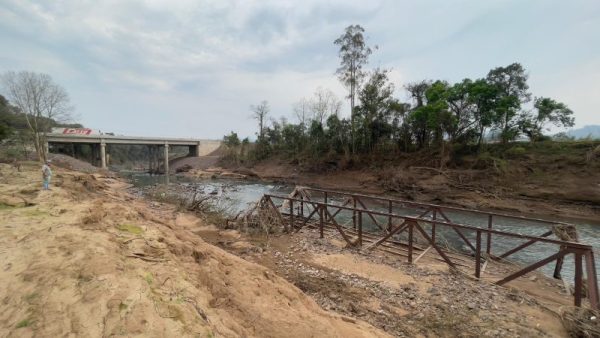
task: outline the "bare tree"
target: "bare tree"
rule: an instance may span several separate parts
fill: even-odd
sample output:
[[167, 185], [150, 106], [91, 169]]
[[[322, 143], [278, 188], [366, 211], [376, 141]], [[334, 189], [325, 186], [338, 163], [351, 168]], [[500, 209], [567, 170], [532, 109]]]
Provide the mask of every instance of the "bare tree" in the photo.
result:
[[341, 107], [341, 101], [337, 97], [331, 90], [318, 87], [314, 94], [313, 98], [310, 102], [310, 108], [313, 115], [313, 119], [318, 121], [322, 124], [327, 117], [331, 115], [335, 115], [339, 114]]
[[53, 121], [61, 122], [65, 122], [70, 119], [72, 109], [67, 92], [59, 85], [55, 83], [49, 75], [24, 71], [19, 72], [7, 72], [2, 77], [2, 81], [9, 99], [25, 116], [28, 127], [32, 134], [33, 141], [38, 157], [40, 161], [45, 161], [47, 152], [46, 136], [52, 126]]
[[294, 103], [293, 108], [294, 113], [300, 124], [303, 132], [305, 131], [307, 124], [308, 114], [309, 116], [310, 110], [310, 102], [309, 100], [305, 98], [301, 98], [298, 102]]
[[266, 118], [270, 110], [269, 103], [265, 100], [264, 100], [258, 105], [252, 105], [250, 108], [253, 113], [251, 117], [257, 120], [259, 124], [259, 133], [258, 135], [259, 139], [262, 139], [264, 135], [264, 124], [266, 120]]

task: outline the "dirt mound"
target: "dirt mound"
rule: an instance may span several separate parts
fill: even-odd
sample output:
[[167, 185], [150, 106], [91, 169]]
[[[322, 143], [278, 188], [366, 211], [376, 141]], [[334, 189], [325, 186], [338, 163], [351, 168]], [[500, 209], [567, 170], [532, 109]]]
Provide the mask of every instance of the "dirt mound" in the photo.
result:
[[72, 157], [67, 155], [61, 154], [50, 154], [49, 157], [52, 161], [54, 165], [64, 168], [77, 171], [89, 173], [95, 173], [99, 171], [99, 168], [96, 167], [87, 162]]
[[188, 171], [198, 169], [202, 170], [217, 166], [220, 156], [202, 156], [198, 157], [184, 157], [176, 159], [171, 161], [169, 165], [172, 172], [177, 172], [183, 168], [190, 168], [186, 170]]
[[147, 336], [298, 337], [374, 337], [387, 335], [364, 322], [324, 311], [310, 298], [267, 268], [243, 260], [203, 241], [193, 230], [203, 223], [193, 216], [181, 217], [173, 208], [136, 199], [125, 192], [126, 183], [98, 175], [83, 174], [57, 169], [55, 184], [50, 191], [38, 191], [39, 180], [37, 167], [31, 166], [19, 173], [8, 168], [0, 167], [0, 196], [25, 195], [36, 205], [27, 207], [17, 206], [0, 209], [0, 250], [3, 254], [0, 290], [0, 336], [34, 336]]

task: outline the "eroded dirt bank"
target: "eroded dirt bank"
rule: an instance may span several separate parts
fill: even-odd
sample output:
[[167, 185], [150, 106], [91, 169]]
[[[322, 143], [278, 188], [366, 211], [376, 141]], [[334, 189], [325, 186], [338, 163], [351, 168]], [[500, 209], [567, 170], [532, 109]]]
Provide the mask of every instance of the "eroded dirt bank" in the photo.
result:
[[313, 299], [266, 267], [244, 260], [204, 241], [196, 231], [205, 226], [197, 217], [181, 215], [171, 206], [153, 206], [148, 202], [136, 199], [125, 192], [126, 183], [98, 174], [91, 175], [60, 169], [56, 170], [51, 191], [39, 191], [39, 169], [37, 164], [24, 164], [22, 173], [7, 165], [0, 165], [0, 252], [2, 265], [0, 269], [0, 335], [9, 337], [110, 336], [162, 337], [168, 336], [231, 337], [385, 337], [387, 333], [361, 320], [323, 310]]
[[600, 155], [587, 161], [586, 153], [581, 150], [568, 155], [560, 156], [540, 155], [536, 157], [506, 161], [503, 169], [492, 168], [482, 169], [448, 168], [441, 170], [420, 163], [409, 158], [394, 164], [356, 169], [308, 170], [283, 160], [270, 160], [259, 163], [250, 168], [229, 168], [235, 173], [253, 176], [266, 180], [280, 181], [293, 184], [324, 188], [386, 195], [409, 200], [470, 208], [536, 215], [543, 218], [562, 217], [586, 220], [596, 222], [600, 221]]

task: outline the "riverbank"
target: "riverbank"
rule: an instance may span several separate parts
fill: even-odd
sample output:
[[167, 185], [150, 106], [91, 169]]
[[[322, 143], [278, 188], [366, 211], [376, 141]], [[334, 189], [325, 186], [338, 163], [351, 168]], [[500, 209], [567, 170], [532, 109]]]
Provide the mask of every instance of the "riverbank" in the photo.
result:
[[173, 206], [148, 202], [126, 193], [128, 184], [109, 175], [87, 174], [56, 168], [51, 191], [39, 191], [39, 167], [37, 163], [23, 163], [20, 173], [15, 167], [0, 164], [0, 224], [0, 252], [2, 256], [0, 295], [0, 335], [11, 337], [52, 336], [126, 336], [279, 337], [283, 336], [384, 337], [386, 333], [362, 321], [323, 310], [307, 295], [265, 267], [249, 262], [207, 243], [195, 232], [205, 226], [199, 218], [178, 212]]
[[[558, 324], [557, 313], [572, 306], [572, 297], [565, 294], [563, 283], [545, 277], [539, 272], [527, 275], [509, 284], [509, 289], [496, 287], [492, 283], [500, 279], [514, 267], [490, 263], [481, 282], [475, 282], [465, 275], [450, 272], [445, 264], [432, 255], [423, 255], [417, 265], [406, 265], [406, 258], [378, 251], [372, 254], [360, 253], [345, 247], [344, 243], [336, 232], [326, 234], [325, 240], [318, 239], [318, 230], [306, 228], [295, 234], [264, 234], [264, 229], [249, 229], [250, 233], [243, 233], [233, 230], [221, 230], [227, 223], [222, 217], [217, 226], [198, 228], [198, 233], [207, 241], [245, 259], [264, 265], [311, 296], [324, 308], [361, 319], [396, 336], [416, 336], [423, 334], [437, 336], [456, 336], [468, 332], [468, 336], [515, 336], [517, 331], [522, 336], [561, 336], [561, 327], [536, 328], [530, 324], [543, 317], [539, 327], [551, 322]], [[288, 194], [282, 186], [227, 180], [208, 179], [172, 185], [168, 187], [153, 185], [133, 190], [161, 201], [167, 200], [180, 202], [199, 192], [200, 200], [235, 200], [240, 194], [245, 197], [235, 203], [244, 206], [249, 193], [255, 200], [272, 189], [282, 190], [280, 194]], [[453, 258], [467, 265], [472, 258], [453, 254]], [[521, 312], [525, 302], [529, 307], [526, 313]], [[187, 207], [196, 204], [188, 200]]]
[[329, 189], [388, 195], [402, 199], [475, 209], [533, 215], [543, 218], [559, 218], [577, 219], [596, 222], [600, 219], [600, 157], [590, 157], [587, 151], [574, 146], [554, 153], [544, 148], [530, 154], [493, 162], [490, 167], [485, 167], [479, 158], [465, 158], [462, 166], [441, 170], [423, 165], [423, 160], [409, 156], [377, 165], [347, 169], [315, 170], [295, 164], [283, 159], [271, 159], [257, 163], [249, 168], [232, 167], [218, 170], [257, 177], [264, 180]]

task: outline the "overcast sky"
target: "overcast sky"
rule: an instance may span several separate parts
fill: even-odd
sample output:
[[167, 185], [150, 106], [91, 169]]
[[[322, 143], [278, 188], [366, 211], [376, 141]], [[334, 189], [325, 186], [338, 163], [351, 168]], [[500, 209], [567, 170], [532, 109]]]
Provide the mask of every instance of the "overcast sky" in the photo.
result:
[[407, 97], [402, 88], [406, 83], [423, 79], [442, 79], [452, 82], [485, 76], [490, 68], [521, 62], [528, 71], [530, 88], [534, 96], [549, 96], [566, 103], [575, 113], [577, 126], [600, 123], [600, 0], [480, 1], [422, 1], [284, 0], [142, 1], [55, 0], [44, 2], [31, 2], [23, 0], [0, 0], [0, 71], [27, 70], [49, 74], [68, 91], [80, 122], [90, 128], [130, 135], [219, 138], [233, 129], [243, 137], [253, 135], [256, 128], [248, 107], [267, 99], [271, 104], [273, 117], [292, 117], [292, 104], [302, 97], [311, 95], [318, 86], [329, 88], [343, 98], [345, 92], [334, 74], [339, 62], [333, 42], [349, 24], [361, 24], [366, 30], [369, 43], [380, 47], [371, 57], [369, 67], [391, 68], [398, 95], [403, 101]]

